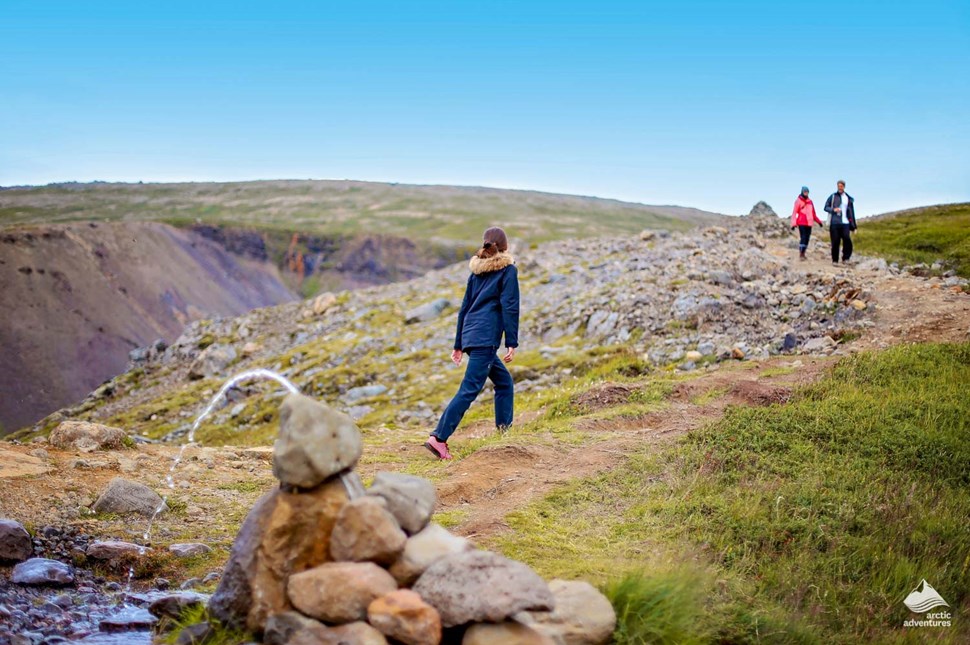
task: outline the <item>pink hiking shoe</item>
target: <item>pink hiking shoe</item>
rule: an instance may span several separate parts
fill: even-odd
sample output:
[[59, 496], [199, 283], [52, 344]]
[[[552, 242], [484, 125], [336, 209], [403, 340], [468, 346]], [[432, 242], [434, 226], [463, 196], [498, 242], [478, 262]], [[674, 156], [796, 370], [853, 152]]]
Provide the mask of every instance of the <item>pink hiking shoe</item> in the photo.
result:
[[423, 445], [438, 458], [444, 460], [449, 460], [453, 458], [449, 450], [446, 442], [442, 442], [432, 435], [428, 438], [428, 441]]

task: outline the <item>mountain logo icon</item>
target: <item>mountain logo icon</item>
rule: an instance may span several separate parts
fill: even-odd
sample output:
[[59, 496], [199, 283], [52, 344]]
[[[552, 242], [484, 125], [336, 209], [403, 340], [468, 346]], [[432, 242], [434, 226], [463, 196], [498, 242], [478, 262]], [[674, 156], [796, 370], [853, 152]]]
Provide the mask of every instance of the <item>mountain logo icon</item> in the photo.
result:
[[912, 612], [919, 613], [924, 613], [938, 606], [950, 606], [932, 586], [924, 579], [923, 579], [919, 586], [915, 589], [905, 598], [903, 602]]

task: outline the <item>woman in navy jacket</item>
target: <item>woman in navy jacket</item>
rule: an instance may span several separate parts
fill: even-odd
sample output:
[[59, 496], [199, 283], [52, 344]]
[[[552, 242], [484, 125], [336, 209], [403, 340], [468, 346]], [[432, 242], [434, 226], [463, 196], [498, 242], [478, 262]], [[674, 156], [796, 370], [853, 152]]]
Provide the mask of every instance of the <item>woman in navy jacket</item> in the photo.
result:
[[[519, 292], [517, 272], [513, 258], [508, 252], [508, 239], [502, 228], [494, 227], [484, 231], [482, 248], [471, 259], [469, 265], [471, 271], [459, 314], [452, 361], [459, 366], [465, 353], [470, 360], [458, 392], [449, 404], [425, 445], [439, 459], [452, 459], [447, 443], [466, 411], [482, 390], [487, 377], [493, 382], [496, 426], [502, 433], [512, 425], [514, 390], [512, 377], [503, 363], [510, 363], [514, 358], [518, 342], [519, 308]], [[503, 333], [507, 350], [501, 361], [496, 353], [502, 342]]]

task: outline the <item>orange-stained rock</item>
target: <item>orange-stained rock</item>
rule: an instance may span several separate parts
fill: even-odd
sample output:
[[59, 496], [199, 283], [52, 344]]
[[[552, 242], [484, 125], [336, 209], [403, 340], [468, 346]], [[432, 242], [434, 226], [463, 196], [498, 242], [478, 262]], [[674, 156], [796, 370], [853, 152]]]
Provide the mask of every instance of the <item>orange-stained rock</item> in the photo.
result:
[[438, 645], [442, 637], [442, 628], [440, 616], [434, 608], [423, 601], [419, 594], [411, 590], [401, 589], [390, 593], [375, 600], [368, 607], [368, 622], [389, 638], [408, 645]]

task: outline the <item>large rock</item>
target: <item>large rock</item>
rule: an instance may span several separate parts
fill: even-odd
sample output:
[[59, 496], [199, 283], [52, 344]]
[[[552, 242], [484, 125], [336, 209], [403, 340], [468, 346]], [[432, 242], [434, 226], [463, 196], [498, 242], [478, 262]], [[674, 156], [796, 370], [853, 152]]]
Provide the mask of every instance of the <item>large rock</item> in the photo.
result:
[[61, 423], [51, 432], [48, 439], [51, 445], [63, 449], [76, 449], [86, 452], [102, 449], [120, 449], [124, 447], [124, 441], [127, 436], [122, 429], [89, 422], [68, 420]]
[[359, 430], [348, 416], [306, 396], [299, 394], [290, 394], [284, 400], [280, 408], [280, 431], [274, 446], [273, 473], [281, 482], [303, 488], [312, 488], [334, 475], [355, 465], [362, 454], [362, 440]]
[[295, 611], [283, 611], [270, 616], [266, 622], [262, 640], [265, 645], [288, 645], [295, 633], [302, 631], [316, 631], [320, 628], [326, 628], [323, 624]]
[[438, 645], [442, 637], [442, 626], [438, 612], [413, 591], [401, 588], [373, 601], [368, 608], [368, 622], [390, 639], [409, 645]]
[[335, 294], [329, 292], [325, 292], [313, 299], [311, 307], [313, 314], [319, 316], [323, 314], [331, 308], [337, 303], [337, 298]]
[[74, 571], [72, 567], [59, 561], [42, 558], [32, 558], [15, 565], [11, 575], [11, 581], [16, 584], [31, 586], [41, 586], [45, 585], [60, 586], [74, 584]]
[[388, 508], [400, 525], [407, 533], [412, 535], [422, 530], [429, 523], [437, 501], [437, 497], [434, 485], [428, 480], [415, 476], [397, 473], [379, 472], [366, 494], [382, 497], [387, 503]]
[[462, 641], [462, 645], [558, 645], [552, 638], [539, 632], [528, 626], [512, 621], [495, 624], [474, 624], [466, 631]]
[[113, 633], [149, 630], [158, 622], [158, 619], [147, 610], [141, 608], [131, 607], [125, 607], [120, 611], [104, 618], [99, 623], [99, 627], [100, 631]]
[[330, 560], [328, 544], [339, 511], [347, 501], [347, 492], [339, 480], [334, 480], [310, 491], [292, 492], [281, 489], [273, 490], [258, 501], [245, 520], [236, 538], [221, 581], [209, 605], [210, 613], [224, 624], [260, 633], [269, 615], [292, 608], [286, 596], [286, 583], [289, 576], [312, 568]]
[[287, 586], [288, 597], [293, 606], [304, 614], [329, 623], [346, 623], [366, 619], [368, 606], [377, 598], [397, 589], [397, 584], [389, 573], [374, 563], [337, 562], [325, 564], [290, 576]]
[[237, 358], [237, 351], [232, 345], [214, 344], [203, 350], [190, 366], [188, 376], [190, 380], [195, 380], [214, 377], [222, 375], [228, 366], [232, 364]]
[[185, 611], [204, 605], [209, 596], [203, 594], [192, 592], [183, 591], [181, 592], [172, 593], [162, 595], [151, 602], [148, 609], [151, 614], [160, 618], [167, 618], [176, 619], [180, 618]]
[[422, 322], [428, 322], [435, 319], [443, 313], [451, 305], [450, 301], [444, 298], [440, 298], [431, 302], [412, 309], [406, 312], [405, 317], [406, 324], [410, 324]]
[[125, 514], [130, 513], [137, 513], [151, 517], [158, 509], [167, 510], [161, 497], [150, 488], [140, 483], [120, 478], [114, 478], [94, 504], [92, 508], [96, 512]]
[[31, 537], [24, 527], [17, 521], [6, 519], [0, 519], [0, 562], [21, 562], [31, 557], [33, 553], [33, 546]]
[[91, 543], [86, 549], [85, 554], [89, 557], [97, 560], [108, 561], [116, 561], [128, 557], [136, 557], [142, 555], [149, 550], [137, 544], [122, 541], [112, 540], [100, 540]]
[[549, 587], [555, 599], [555, 609], [550, 612], [523, 612], [521, 621], [531, 625], [537, 630], [550, 636], [559, 645], [604, 645], [610, 642], [616, 626], [616, 614], [609, 600], [593, 586], [583, 581], [567, 581], [558, 579], [550, 581]]
[[339, 514], [331, 537], [330, 548], [333, 559], [339, 561], [370, 561], [382, 564], [392, 564], [404, 549], [407, 538], [394, 517], [386, 508], [386, 502], [380, 497], [366, 496], [354, 500], [343, 507]]
[[453, 535], [438, 524], [429, 524], [428, 526], [408, 539], [401, 555], [388, 570], [402, 586], [409, 586], [435, 561], [447, 555], [471, 550], [475, 547], [465, 538]]
[[445, 628], [472, 622], [499, 622], [523, 610], [553, 610], [555, 600], [544, 580], [526, 565], [488, 551], [471, 551], [444, 556], [430, 566], [412, 588], [438, 610]]

